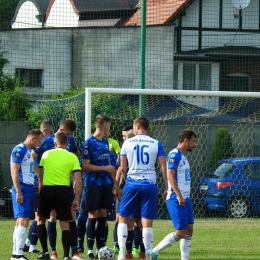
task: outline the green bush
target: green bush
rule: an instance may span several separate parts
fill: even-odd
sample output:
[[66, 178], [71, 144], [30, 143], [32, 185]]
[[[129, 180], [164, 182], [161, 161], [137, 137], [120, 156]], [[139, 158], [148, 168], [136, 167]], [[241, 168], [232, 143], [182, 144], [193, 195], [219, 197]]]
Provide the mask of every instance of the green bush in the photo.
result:
[[218, 164], [218, 161], [222, 159], [234, 157], [235, 155], [232, 139], [231, 135], [227, 129], [223, 128], [219, 128], [215, 136], [212, 149], [210, 155], [209, 164], [209, 168], [213, 166]]

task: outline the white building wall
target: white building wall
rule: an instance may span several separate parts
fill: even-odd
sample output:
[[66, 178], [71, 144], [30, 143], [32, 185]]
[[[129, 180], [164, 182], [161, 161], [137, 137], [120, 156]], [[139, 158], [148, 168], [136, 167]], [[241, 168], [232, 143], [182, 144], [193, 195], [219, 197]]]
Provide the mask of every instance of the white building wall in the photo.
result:
[[205, 28], [218, 28], [219, 26], [219, 19], [220, 5], [219, 1], [205, 0], [203, 0], [202, 9], [202, 27]]
[[243, 20], [242, 28], [245, 29], [259, 29], [259, 0], [251, 0], [249, 6], [242, 10]]
[[236, 8], [234, 6], [231, 1], [225, 1], [225, 0], [223, 1], [222, 16], [222, 28], [234, 29], [238, 29], [239, 27], [239, 19], [237, 16], [235, 19], [234, 15], [238, 16], [239, 14], [239, 10]]
[[199, 25], [199, 15], [198, 17], [199, 11], [199, 1], [194, 1], [186, 10], [186, 14], [187, 15], [183, 16], [182, 25], [184, 27], [198, 27]]
[[12, 29], [27, 28], [38, 28], [42, 27], [42, 23], [40, 23], [36, 17], [36, 15], [39, 15], [39, 13], [37, 9], [33, 3], [29, 1], [27, 1], [23, 3], [20, 8], [15, 21], [12, 25]]
[[8, 31], [1, 33], [3, 49], [7, 51], [6, 58], [10, 61], [4, 68], [4, 73], [14, 74], [16, 68], [31, 69], [42, 69], [44, 73], [43, 74], [43, 88], [35, 87], [36, 88], [31, 87], [25, 89], [28, 94], [37, 95], [47, 95], [55, 93], [59, 93], [64, 90], [67, 86], [71, 85], [71, 30], [49, 30], [46, 29], [42, 30], [22, 30]]
[[47, 18], [46, 23], [46, 27], [78, 27], [79, 16], [74, 12], [73, 7], [70, 1], [66, 0], [56, 0], [52, 6], [51, 10], [48, 17]]
[[92, 27], [105, 26], [110, 27], [115, 25], [120, 19], [101, 19], [99, 20], [83, 20], [78, 22], [79, 27]]
[[199, 34], [198, 31], [192, 30], [182, 30], [182, 34], [181, 45], [182, 43], [181, 50], [183, 51], [198, 50], [198, 38]]

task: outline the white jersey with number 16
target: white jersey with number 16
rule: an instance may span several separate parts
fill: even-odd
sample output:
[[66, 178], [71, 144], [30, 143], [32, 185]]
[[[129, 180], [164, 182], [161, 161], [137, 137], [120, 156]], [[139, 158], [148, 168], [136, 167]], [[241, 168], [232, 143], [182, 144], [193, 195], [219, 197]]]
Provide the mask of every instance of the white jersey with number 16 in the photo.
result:
[[155, 184], [156, 182], [156, 176], [155, 165], [157, 158], [161, 156], [165, 156], [165, 152], [164, 152], [162, 144], [158, 141], [144, 134], [139, 134], [132, 138], [126, 140], [123, 145], [121, 151], [121, 156], [126, 156], [128, 163], [129, 170], [127, 174], [127, 179], [130, 178], [135, 181], [141, 181], [146, 180], [147, 182]]

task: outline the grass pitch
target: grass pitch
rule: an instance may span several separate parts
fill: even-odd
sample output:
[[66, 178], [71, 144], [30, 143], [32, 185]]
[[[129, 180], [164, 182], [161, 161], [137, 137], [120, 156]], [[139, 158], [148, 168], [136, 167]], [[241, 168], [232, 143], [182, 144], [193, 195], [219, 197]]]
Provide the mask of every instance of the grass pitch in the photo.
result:
[[[238, 259], [243, 260], [253, 260], [260, 259], [260, 219], [255, 218], [235, 219], [212, 219], [209, 218], [205, 219], [195, 219], [194, 232], [192, 240], [192, 248], [189, 260], [221, 260], [225, 259], [230, 260]], [[0, 251], [0, 260], [9, 260], [12, 252], [12, 234], [14, 229], [15, 221], [13, 220], [0, 218], [0, 224], [0, 244], [2, 249]], [[171, 221], [167, 220], [156, 220], [154, 223], [154, 246], [158, 244], [163, 237], [174, 230]], [[179, 241], [160, 253], [159, 257], [160, 260], [175, 260], [180, 259]], [[62, 255], [61, 235], [59, 225], [57, 225], [58, 229], [57, 249], [58, 253], [58, 258], [62, 260], [63, 254]], [[110, 221], [109, 224], [109, 235], [107, 245], [113, 248], [113, 233], [114, 223]], [[36, 255], [25, 253], [25, 255], [29, 260], [37, 259]], [[83, 259], [87, 258], [85, 251], [82, 255]], [[39, 242], [36, 248], [41, 249]]]

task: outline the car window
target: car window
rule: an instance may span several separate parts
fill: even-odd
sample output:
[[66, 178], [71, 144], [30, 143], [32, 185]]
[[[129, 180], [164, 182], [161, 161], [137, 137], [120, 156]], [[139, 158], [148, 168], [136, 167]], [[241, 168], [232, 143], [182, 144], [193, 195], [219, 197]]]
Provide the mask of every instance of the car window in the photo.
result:
[[214, 174], [212, 174], [211, 173], [212, 177], [219, 178], [223, 178], [225, 177], [230, 173], [236, 168], [236, 165], [229, 163], [225, 163], [221, 164], [215, 171]]
[[244, 165], [243, 168], [245, 172], [245, 173], [248, 177], [249, 178], [257, 180], [260, 180], [260, 164], [247, 164], [249, 165]]

